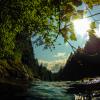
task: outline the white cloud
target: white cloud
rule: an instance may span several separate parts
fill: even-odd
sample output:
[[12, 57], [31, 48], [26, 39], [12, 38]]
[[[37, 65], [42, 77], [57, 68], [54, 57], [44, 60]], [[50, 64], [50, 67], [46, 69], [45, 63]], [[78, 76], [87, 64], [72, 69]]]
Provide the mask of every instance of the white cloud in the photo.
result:
[[[70, 54], [68, 54], [66, 58], [59, 59], [51, 61], [43, 60], [38, 60], [39, 64], [41, 64], [46, 67], [48, 68], [46, 69], [53, 71], [51, 72], [55, 72], [59, 71], [60, 68], [63, 68], [66, 63], [67, 59], [69, 58]], [[59, 55], [62, 56], [60, 55], [65, 55], [65, 53], [63, 54], [57, 54]]]
[[[66, 61], [66, 59], [62, 59], [60, 60], [48, 61], [43, 60], [39, 60], [39, 64], [43, 64], [46, 68], [47, 66], [47, 69], [53, 71], [51, 72], [57, 71], [62, 67], [65, 65]], [[56, 70], [55, 68], [56, 66]], [[54, 69], [55, 69], [55, 70], [54, 71]]]
[[59, 52], [53, 56], [56, 57], [64, 57], [65, 55], [65, 53]]

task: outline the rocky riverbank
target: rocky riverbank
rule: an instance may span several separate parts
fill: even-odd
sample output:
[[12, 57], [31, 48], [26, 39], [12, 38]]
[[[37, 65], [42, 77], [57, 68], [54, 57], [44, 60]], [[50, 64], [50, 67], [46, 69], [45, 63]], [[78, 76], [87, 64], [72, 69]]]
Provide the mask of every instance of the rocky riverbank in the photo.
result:
[[[80, 93], [81, 96], [84, 95], [82, 96], [91, 98], [96, 97], [100, 97], [100, 77], [96, 77], [98, 78], [90, 78], [86, 79], [83, 81], [78, 82], [71, 85], [70, 86], [68, 90], [69, 93], [74, 93], [72, 94], [79, 95]], [[91, 100], [90, 98], [89, 100]], [[77, 100], [77, 99], [76, 98], [76, 100]]]

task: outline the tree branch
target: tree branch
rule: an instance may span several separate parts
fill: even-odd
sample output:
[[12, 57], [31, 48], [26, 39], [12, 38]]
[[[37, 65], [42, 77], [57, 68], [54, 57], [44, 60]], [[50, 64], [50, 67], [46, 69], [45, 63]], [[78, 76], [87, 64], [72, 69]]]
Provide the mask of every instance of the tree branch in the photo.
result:
[[68, 44], [69, 44], [73, 51], [74, 53], [76, 49], [67, 39]]
[[92, 17], [95, 22], [97, 22], [95, 18], [93, 17], [95, 16], [99, 14], [100, 14], [100, 13], [97, 13], [92, 15], [91, 11], [86, 3], [86, 1], [85, 0], [83, 1], [85, 5], [87, 10], [89, 11], [90, 15], [91, 16], [87, 16], [89, 17], [87, 18]]
[[100, 13], [95, 13], [95, 14], [85, 17], [86, 18], [92, 17], [100, 14]]

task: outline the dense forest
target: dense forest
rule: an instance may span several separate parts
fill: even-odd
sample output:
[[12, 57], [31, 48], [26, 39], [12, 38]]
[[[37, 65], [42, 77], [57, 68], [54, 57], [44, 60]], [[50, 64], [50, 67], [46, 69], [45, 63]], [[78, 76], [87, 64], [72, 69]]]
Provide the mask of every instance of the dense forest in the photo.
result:
[[[41, 64], [40, 66], [37, 59], [35, 59], [34, 55], [34, 51], [32, 45], [31, 39], [26, 37], [28, 37], [28, 34], [26, 33], [20, 33], [22, 34], [17, 34], [14, 41], [15, 44], [15, 48], [11, 51], [9, 49], [12, 49], [9, 47], [8, 51], [7, 51], [7, 46], [10, 46], [12, 46], [7, 44], [6, 48], [5, 46], [5, 50], [3, 49], [0, 49], [1, 50], [0, 57], [1, 58], [0, 61], [0, 71], [1, 69], [0, 74], [1, 78], [6, 79], [13, 79], [17, 78], [15, 79], [29, 80], [33, 80], [35, 78], [45, 80], [47, 80], [47, 77], [49, 77], [49, 73], [52, 73], [45, 68], [47, 67], [43, 67]], [[4, 48], [2, 45], [4, 44], [0, 45], [3, 48]], [[9, 41], [4, 40], [7, 42]]]
[[[100, 0], [0, 0], [0, 100], [37, 100], [64, 100], [62, 99], [74, 100], [75, 94], [67, 94], [67, 90], [70, 83], [76, 82], [76, 80], [84, 80], [84, 78], [100, 76], [100, 38], [95, 37], [95, 31], [99, 27], [100, 19], [97, 20], [93, 17], [100, 15], [100, 11], [91, 13], [94, 8], [100, 5]], [[56, 47], [57, 42], [60, 36], [63, 40], [63, 43], [68, 43], [69, 47], [73, 50], [68, 59], [64, 67], [60, 69], [58, 73], [53, 73], [47, 69], [47, 66], [43, 66], [43, 64], [40, 64], [38, 60], [35, 56], [34, 47], [39, 46], [43, 47], [43, 49], [49, 50], [53, 51]], [[90, 37], [89, 41], [86, 44], [84, 48], [79, 48], [74, 51], [74, 47], [70, 41], [73, 41], [73, 44], [78, 40], [77, 35], [75, 28], [74, 21], [79, 20], [88, 19], [91, 18], [91, 22], [89, 24], [89, 28], [87, 31], [87, 33]], [[91, 97], [90, 91], [94, 97], [94, 95], [100, 96], [100, 91], [96, 91], [96, 93], [92, 91], [94, 89], [100, 89], [100, 80], [96, 87], [95, 84], [89, 86], [89, 95]], [[88, 93], [87, 88], [86, 90], [87, 84], [85, 88], [86, 94]], [[61, 46], [61, 42], [57, 45]], [[67, 46], [66, 50], [70, 49]], [[82, 96], [87, 96], [87, 95], [82, 94]], [[95, 87], [92, 90], [91, 87]], [[88, 100], [92, 100], [90, 99], [84, 98]], [[77, 21], [77, 25], [79, 24]], [[83, 84], [81, 87], [83, 88]], [[61, 59], [59, 55], [60, 60]], [[80, 92], [79, 95], [80, 97]]]
[[[6, 80], [13, 79], [20, 80], [18, 79], [25, 80], [32, 80], [35, 78], [39, 78], [44, 80], [51, 79], [51, 72], [46, 69], [45, 67], [40, 67], [43, 65], [39, 65], [37, 59], [35, 59], [31, 41], [31, 37], [33, 36], [34, 37], [38, 36], [38, 37], [34, 43], [34, 45], [44, 45], [44, 48], [48, 49], [49, 48], [50, 49], [55, 46], [54, 44], [59, 35], [63, 37], [64, 38], [64, 42], [68, 42], [69, 39], [73, 40], [77, 40], [75, 34], [74, 30], [73, 25], [70, 19], [72, 17], [75, 19], [79, 18], [83, 18], [84, 13], [84, 9], [80, 11], [76, 9], [78, 6], [82, 5], [83, 2], [88, 5], [89, 8], [92, 9], [94, 5], [99, 5], [100, 3], [99, 1], [95, 0], [92, 1], [88, 0], [38, 0], [0, 0], [0, 80]], [[71, 59], [77, 58], [75, 56], [82, 55], [81, 54], [76, 52], [73, 56], [74, 57], [70, 57], [68, 61], [66, 66], [75, 63], [77, 66], [77, 61], [70, 62], [70, 58]], [[95, 27], [95, 21], [94, 21], [90, 24], [92, 25], [91, 29], [92, 33]], [[61, 25], [64, 21], [66, 23], [63, 28], [61, 28]], [[68, 32], [72, 33], [70, 37], [68, 37]], [[96, 15], [98, 14], [93, 15], [87, 17], [91, 17]], [[90, 58], [89, 57], [90, 61], [94, 59]], [[85, 57], [81, 57], [82, 60]], [[78, 69], [83, 68], [82, 66]], [[72, 68], [72, 67], [73, 66], [69, 67]], [[88, 69], [88, 68], [89, 67], [85, 68]]]

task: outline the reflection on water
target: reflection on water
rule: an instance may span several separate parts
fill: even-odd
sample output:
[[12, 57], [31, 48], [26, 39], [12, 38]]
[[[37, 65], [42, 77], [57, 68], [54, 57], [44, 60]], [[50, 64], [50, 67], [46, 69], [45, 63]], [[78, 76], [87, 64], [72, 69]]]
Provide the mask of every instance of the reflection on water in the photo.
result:
[[[1, 99], [2, 97], [3, 96], [0, 96], [0, 100], [96, 100], [100, 100], [100, 97], [98, 96], [96, 97], [92, 96], [97, 94], [97, 96], [99, 92], [97, 90], [94, 94], [91, 90], [91, 94], [89, 91], [90, 94], [89, 95], [87, 90], [87, 94], [85, 93], [86, 94], [78, 93], [80, 94], [73, 93], [69, 93], [68, 90], [70, 85], [76, 83], [74, 82], [50, 82], [36, 81], [37, 82], [33, 82], [31, 85], [31, 86], [26, 93], [23, 93], [18, 95], [18, 94], [14, 96], [15, 95], [11, 95], [7, 97], [6, 95], [4, 98], [6, 99]], [[10, 99], [8, 98], [11, 97]]]

